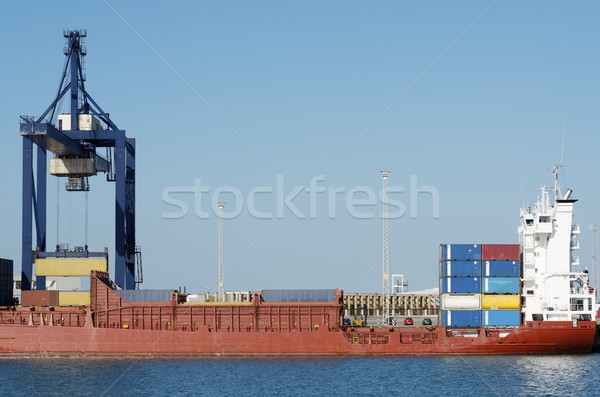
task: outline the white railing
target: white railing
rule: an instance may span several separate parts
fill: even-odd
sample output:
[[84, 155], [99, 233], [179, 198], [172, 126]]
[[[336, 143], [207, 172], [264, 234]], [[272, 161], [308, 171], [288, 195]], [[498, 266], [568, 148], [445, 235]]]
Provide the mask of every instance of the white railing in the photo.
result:
[[594, 288], [585, 288], [581, 287], [579, 288], [572, 288], [570, 289], [571, 295], [583, 295], [594, 296], [595, 292]]
[[578, 240], [572, 240], [570, 245], [572, 250], [580, 249], [580, 244]]

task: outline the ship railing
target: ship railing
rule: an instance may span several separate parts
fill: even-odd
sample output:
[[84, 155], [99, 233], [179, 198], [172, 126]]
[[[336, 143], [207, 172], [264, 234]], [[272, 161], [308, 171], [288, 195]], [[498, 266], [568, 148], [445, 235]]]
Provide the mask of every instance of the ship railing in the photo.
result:
[[594, 296], [595, 294], [595, 289], [593, 288], [571, 288], [571, 295], [589, 295]]
[[580, 249], [580, 244], [579, 240], [571, 240], [571, 242], [570, 246], [571, 250], [576, 250]]
[[571, 307], [571, 311], [574, 312], [580, 312], [587, 313], [592, 312], [592, 309], [588, 307], [588, 309], [586, 310], [583, 304], [572, 304]]

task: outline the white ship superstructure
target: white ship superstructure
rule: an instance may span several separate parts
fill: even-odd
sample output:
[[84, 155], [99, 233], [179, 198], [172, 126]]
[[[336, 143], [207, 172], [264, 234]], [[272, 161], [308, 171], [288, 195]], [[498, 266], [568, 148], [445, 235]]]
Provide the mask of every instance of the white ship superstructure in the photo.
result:
[[[572, 190], [568, 188], [565, 194], [561, 194], [558, 179], [559, 166], [554, 168], [555, 185], [554, 189], [541, 186], [541, 195], [533, 208], [521, 209], [519, 232], [522, 256], [523, 284], [522, 295], [523, 299], [522, 310], [524, 321], [565, 321], [596, 320], [595, 290], [589, 286], [589, 275], [587, 269], [581, 270], [579, 258], [576, 254], [579, 247], [578, 236], [580, 232], [580, 226], [573, 223], [573, 207], [577, 200], [572, 198]], [[551, 202], [552, 192], [554, 197]]]

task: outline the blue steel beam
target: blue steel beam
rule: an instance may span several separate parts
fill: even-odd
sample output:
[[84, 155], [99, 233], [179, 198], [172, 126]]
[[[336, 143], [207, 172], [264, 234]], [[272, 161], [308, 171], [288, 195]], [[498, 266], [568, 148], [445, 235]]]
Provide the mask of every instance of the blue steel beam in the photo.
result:
[[115, 267], [115, 283], [124, 289], [134, 289], [135, 285], [129, 286], [127, 282], [129, 281], [127, 261], [126, 220], [126, 173], [126, 153], [125, 138], [120, 138], [115, 140], [115, 195]]
[[78, 62], [80, 50], [80, 45], [79, 32], [71, 31], [70, 34], [70, 70], [71, 82], [70, 86], [71, 90], [71, 126], [70, 130], [78, 130], [78, 114], [79, 116], [78, 108], [79, 86], [78, 88], [79, 72], [79, 62]]
[[85, 156], [85, 151], [82, 145], [61, 131], [57, 129], [52, 125], [48, 123], [20, 123], [20, 135], [33, 142], [38, 146], [43, 148], [59, 156]]
[[122, 138], [116, 140], [115, 157], [115, 181], [116, 185], [115, 218], [115, 283], [125, 289], [135, 289], [135, 139]]
[[[42, 115], [38, 118], [37, 123], [42, 123], [50, 111], [53, 111], [51, 119], [53, 117], [54, 111], [58, 102], [59, 102], [69, 89], [70, 87], [70, 83], [65, 86], [65, 88], [61, 91], [60, 91], [57, 97], [46, 110]], [[61, 84], [62, 86], [62, 81]]]
[[[47, 152], [43, 147], [37, 146], [37, 168], [36, 185], [34, 186], [36, 195], [36, 218], [35, 222], [36, 228], [36, 251], [40, 251], [45, 252], [46, 248], [46, 229], [47, 219], [46, 215], [47, 208], [46, 204], [47, 200]], [[45, 276], [36, 277], [36, 289], [41, 290], [46, 290], [46, 280]]]
[[89, 130], [83, 131], [62, 131], [66, 136], [72, 139], [77, 141], [82, 140], [89, 142], [93, 144], [97, 147], [115, 147], [116, 140], [126, 138], [126, 130]]
[[87, 91], [84, 91], [84, 93], [85, 97], [99, 110], [95, 113], [99, 116], [107, 123], [110, 128], [114, 130], [118, 130], [118, 128], [112, 121], [108, 115], [108, 113], [105, 113], [99, 105], [98, 105]]
[[125, 176], [126, 192], [125, 211], [126, 237], [125, 241], [126, 245], [126, 278], [125, 283], [128, 289], [135, 289], [135, 247], [136, 243], [135, 238], [135, 138], [126, 139], [126, 161]]
[[22, 262], [21, 285], [22, 290], [30, 290], [32, 277], [32, 233], [33, 221], [32, 217], [33, 195], [33, 143], [29, 140], [23, 138], [22, 189]]

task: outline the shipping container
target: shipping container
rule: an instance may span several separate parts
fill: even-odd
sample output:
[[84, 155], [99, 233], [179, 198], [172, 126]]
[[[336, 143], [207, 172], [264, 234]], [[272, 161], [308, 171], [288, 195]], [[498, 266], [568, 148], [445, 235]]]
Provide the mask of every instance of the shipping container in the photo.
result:
[[272, 289], [274, 290], [261, 290], [261, 297], [264, 302], [332, 302], [337, 294], [337, 290], [333, 289], [301, 289], [279, 290]]
[[186, 302], [189, 303], [202, 303], [206, 302], [206, 296], [203, 294], [190, 294], [186, 296]]
[[108, 263], [106, 258], [60, 258], [44, 259], [40, 258], [35, 260], [35, 276], [70, 276], [89, 277], [92, 270], [107, 272], [108, 270]]
[[59, 291], [59, 306], [90, 306], [90, 291]]
[[12, 275], [0, 275], [0, 292], [7, 291], [12, 291], [13, 289], [14, 280]]
[[520, 277], [520, 261], [483, 261], [483, 276], [488, 277]]
[[[0, 258], [0, 293], [5, 293], [0, 299], [0, 306], [6, 306], [12, 304], [13, 284], [13, 261], [8, 259], [4, 259]], [[9, 295], [12, 297], [7, 301]]]
[[0, 258], [0, 275], [12, 275], [13, 273], [13, 261], [9, 259], [6, 259]]
[[144, 289], [142, 290], [116, 290], [115, 292], [124, 299], [129, 302], [167, 302], [171, 301], [171, 294], [177, 291], [171, 290], [158, 290]]
[[440, 283], [441, 293], [467, 293], [465, 294], [474, 293], [481, 293], [481, 277], [445, 277], [447, 278], [442, 278]]
[[483, 244], [482, 247], [482, 260], [496, 260], [519, 261], [520, 259], [520, 244]]
[[449, 310], [442, 312], [442, 317], [443, 325], [447, 327], [481, 327], [481, 311], [477, 310]]
[[489, 327], [517, 327], [521, 325], [521, 314], [520, 310], [484, 310], [482, 313], [482, 322], [484, 326]]
[[452, 261], [448, 260], [440, 263], [441, 268], [440, 271], [440, 277], [481, 277], [481, 261]]
[[482, 254], [481, 249], [481, 245], [477, 244], [442, 244], [440, 247], [440, 260], [460, 260], [464, 261], [475, 260], [480, 261]]
[[499, 277], [487, 277], [483, 278], [482, 287], [482, 292], [485, 294], [520, 294], [521, 279], [519, 278]]
[[93, 176], [97, 174], [96, 169], [95, 158], [51, 158], [49, 164], [49, 174], [57, 176]]
[[481, 294], [442, 294], [440, 298], [441, 308], [443, 310], [481, 310]]
[[12, 306], [13, 302], [13, 291], [11, 290], [3, 290], [5, 291], [0, 291], [0, 306]]
[[21, 306], [59, 306], [59, 291], [51, 290], [22, 290], [21, 293]]
[[520, 309], [520, 295], [516, 294], [512, 295], [504, 294], [484, 294], [482, 297], [482, 305], [483, 309], [505, 310], [516, 309]]

